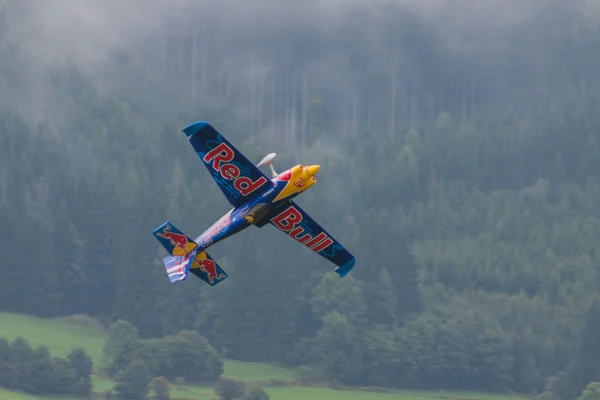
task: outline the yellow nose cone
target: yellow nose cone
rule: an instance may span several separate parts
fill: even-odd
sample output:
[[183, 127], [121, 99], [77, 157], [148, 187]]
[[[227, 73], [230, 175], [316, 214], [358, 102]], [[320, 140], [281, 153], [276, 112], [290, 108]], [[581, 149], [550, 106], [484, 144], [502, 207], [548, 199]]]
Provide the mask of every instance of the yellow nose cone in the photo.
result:
[[314, 176], [319, 171], [320, 167], [320, 165], [311, 165], [313, 166], [308, 166], [307, 169], [310, 175], [310, 176]]

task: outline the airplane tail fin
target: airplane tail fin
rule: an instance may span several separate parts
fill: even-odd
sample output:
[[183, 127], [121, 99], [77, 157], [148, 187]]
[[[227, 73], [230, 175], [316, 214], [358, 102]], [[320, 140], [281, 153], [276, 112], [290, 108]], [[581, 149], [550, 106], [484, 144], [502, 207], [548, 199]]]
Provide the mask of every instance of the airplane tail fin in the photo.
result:
[[197, 248], [198, 244], [188, 236], [184, 234], [168, 221], [153, 231], [154, 236], [171, 256], [179, 257], [187, 255], [193, 250]]
[[213, 286], [220, 282], [228, 277], [227, 273], [221, 269], [208, 253], [202, 250], [195, 241], [188, 236], [184, 234], [168, 221], [154, 230], [153, 234], [170, 255], [162, 260], [171, 283], [175, 283], [186, 279], [190, 271], [195, 275], [210, 285]]
[[197, 248], [185, 256], [169, 256], [163, 259], [164, 265], [171, 283], [175, 283], [186, 279], [190, 271], [209, 285], [214, 286], [228, 277], [228, 276], [207, 252], [201, 251], [199, 254]]

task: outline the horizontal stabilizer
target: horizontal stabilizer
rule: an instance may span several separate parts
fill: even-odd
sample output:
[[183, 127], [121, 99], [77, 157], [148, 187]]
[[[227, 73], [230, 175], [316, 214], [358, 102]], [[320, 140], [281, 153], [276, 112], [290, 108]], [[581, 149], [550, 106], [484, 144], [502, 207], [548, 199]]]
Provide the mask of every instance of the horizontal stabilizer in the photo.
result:
[[169, 256], [163, 259], [164, 265], [171, 283], [181, 282], [187, 278], [190, 272], [210, 285], [214, 286], [228, 277], [228, 276], [205, 251], [198, 253], [194, 250], [185, 256]]
[[168, 221], [154, 230], [153, 234], [156, 238], [171, 256], [183, 256], [189, 253], [193, 250], [198, 247], [198, 244], [191, 238], [180, 231]]
[[217, 264], [207, 252], [204, 251], [196, 255], [191, 265], [190, 270], [196, 276], [212, 286], [214, 286], [228, 277], [227, 273]]

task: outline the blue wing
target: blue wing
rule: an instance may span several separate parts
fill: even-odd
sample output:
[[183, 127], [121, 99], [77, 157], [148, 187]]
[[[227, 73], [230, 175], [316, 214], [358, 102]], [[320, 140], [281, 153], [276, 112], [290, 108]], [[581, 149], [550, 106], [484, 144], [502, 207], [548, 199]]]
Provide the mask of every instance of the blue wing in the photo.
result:
[[216, 182], [231, 205], [237, 207], [253, 199], [273, 187], [273, 183], [254, 165], [240, 152], [234, 147], [212, 126], [206, 122], [195, 122], [182, 130], [187, 135], [192, 146]]
[[296, 203], [291, 201], [289, 206], [285, 207], [269, 219], [270, 224], [274, 226], [294, 239], [322, 256], [334, 264], [338, 266], [335, 270], [342, 279], [355, 266], [355, 257], [338, 242], [302, 209]]

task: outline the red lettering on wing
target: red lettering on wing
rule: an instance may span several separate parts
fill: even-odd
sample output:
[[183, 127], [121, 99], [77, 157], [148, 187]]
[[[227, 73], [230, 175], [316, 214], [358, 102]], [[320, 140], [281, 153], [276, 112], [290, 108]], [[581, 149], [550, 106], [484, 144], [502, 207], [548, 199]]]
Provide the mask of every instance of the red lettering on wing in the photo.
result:
[[[313, 238], [307, 233], [305, 233], [303, 228], [301, 227], [295, 227], [289, 234], [291, 237], [303, 244], [304, 244], [309, 240]], [[302, 233], [304, 233], [304, 235], [300, 237], [298, 236]]]
[[228, 163], [234, 159], [235, 155], [234, 151], [225, 143], [223, 142], [208, 152], [202, 159], [207, 163], [212, 160], [212, 168], [219, 172], [222, 177], [229, 180], [232, 180], [235, 188], [244, 196], [246, 196], [252, 193], [263, 185], [269, 181], [263, 176], [259, 177], [256, 181], [252, 181], [249, 177], [241, 176], [241, 172], [238, 166]]
[[238, 178], [240, 174], [240, 171], [238, 167], [232, 164], [226, 164], [224, 165], [223, 165], [219, 172], [222, 177], [226, 179], [231, 180]]
[[311, 248], [316, 245], [320, 242], [327, 238], [327, 235], [323, 232], [321, 232], [309, 242], [306, 245], [306, 246]]
[[290, 231], [294, 228], [296, 224], [302, 221], [302, 217], [301, 213], [292, 206], [291, 206], [275, 217], [270, 220], [280, 229], [286, 233]]
[[253, 192], [267, 182], [267, 179], [263, 176], [262, 176], [253, 182], [250, 178], [246, 177], [241, 177], [237, 178], [234, 182], [234, 186], [242, 195], [246, 196]]
[[205, 155], [203, 159], [205, 162], [209, 162], [213, 160], [212, 166], [214, 170], [220, 171], [220, 162], [228, 162], [234, 159], [234, 152], [227, 144], [223, 142], [214, 148]]
[[315, 252], [317, 252], [317, 253], [326, 248], [330, 245], [333, 244], [333, 240], [332, 239], [328, 237], [323, 241], [311, 249]]
[[314, 251], [317, 252], [321, 251], [335, 242], [325, 233], [321, 232], [314, 237], [313, 237], [300, 226], [297, 225], [303, 220], [302, 215], [295, 207], [291, 206], [270, 220], [278, 228], [297, 241]]

